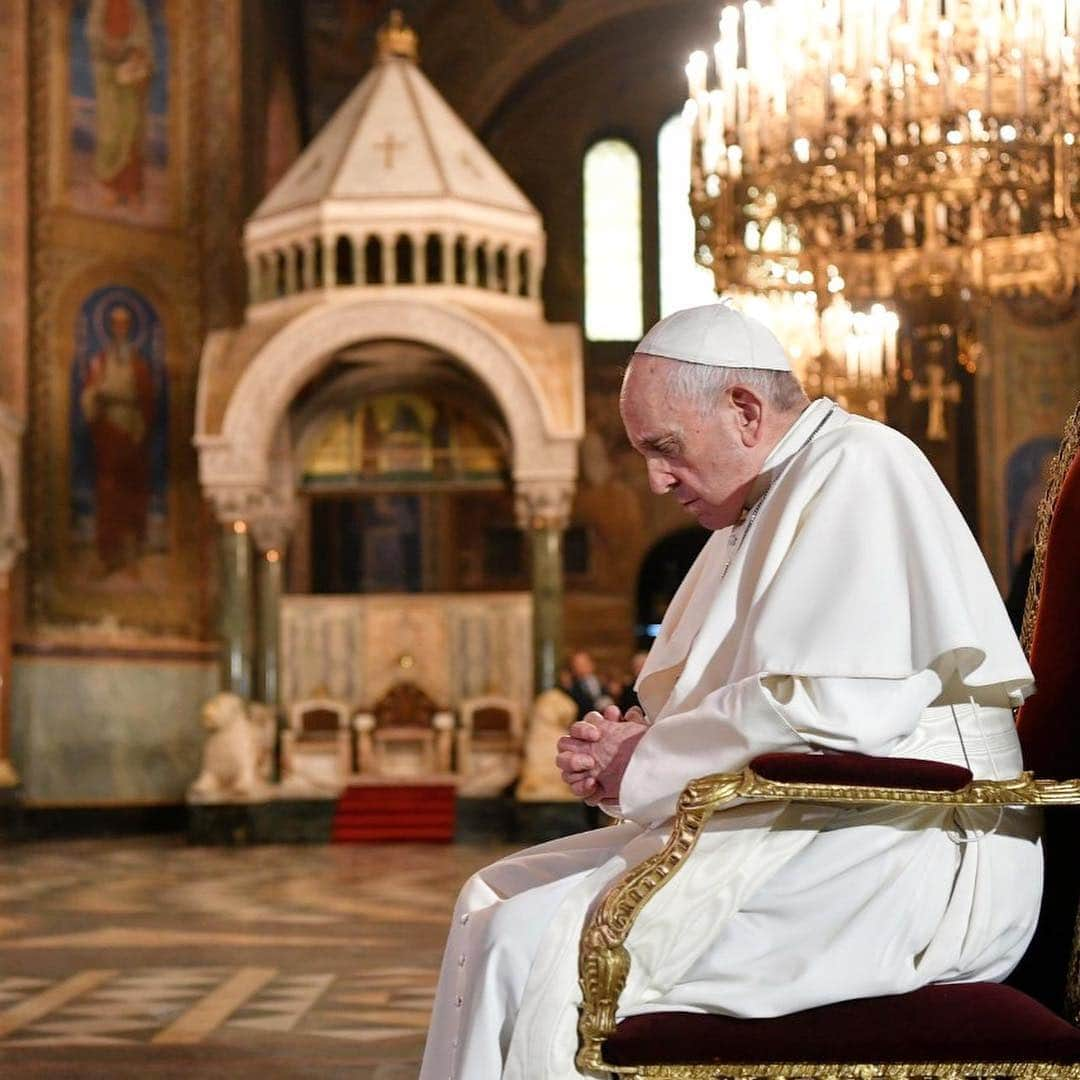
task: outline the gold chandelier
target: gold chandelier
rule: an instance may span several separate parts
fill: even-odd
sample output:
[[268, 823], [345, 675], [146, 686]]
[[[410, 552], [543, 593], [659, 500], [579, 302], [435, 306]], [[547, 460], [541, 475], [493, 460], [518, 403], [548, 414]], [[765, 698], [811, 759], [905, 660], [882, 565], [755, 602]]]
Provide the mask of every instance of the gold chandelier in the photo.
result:
[[[961, 307], [974, 296], [1037, 291], [1058, 297], [1076, 285], [1080, 235], [1075, 214], [1080, 192], [1076, 139], [1080, 105], [1080, 0], [749, 0], [723, 9], [712, 64], [701, 51], [689, 58], [687, 115], [693, 130], [691, 202], [698, 228], [698, 260], [713, 270], [718, 288], [768, 299], [775, 317], [800, 305], [815, 314], [822, 346], [808, 364], [824, 391], [851, 391], [861, 411], [883, 415], [883, 395], [896, 389], [898, 370], [909, 382], [920, 367], [938, 419], [949, 355], [972, 371], [973, 353], [955, 347], [972, 336]], [[905, 313], [899, 359], [887, 331], [897, 316], [878, 306], [897, 302]], [[880, 339], [877, 347], [851, 342], [858, 321]], [[814, 341], [804, 316], [803, 339], [809, 349]], [[931, 438], [945, 435], [939, 419]]]

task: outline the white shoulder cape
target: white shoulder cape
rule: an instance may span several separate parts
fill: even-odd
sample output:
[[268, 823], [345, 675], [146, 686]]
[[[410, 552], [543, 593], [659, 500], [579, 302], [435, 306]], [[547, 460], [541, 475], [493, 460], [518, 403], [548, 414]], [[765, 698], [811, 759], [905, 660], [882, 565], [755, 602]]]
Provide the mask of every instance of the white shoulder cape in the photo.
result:
[[985, 705], [1017, 705], [1032, 683], [1032, 676], [984, 558], [962, 516], [926, 458], [908, 439], [883, 425], [849, 415], [837, 407], [810, 444], [802, 445], [832, 402], [815, 402], [765, 464], [773, 482], [725, 574], [731, 529], [722, 530], [710, 538], [669, 607], [663, 626], [638, 682], [638, 692], [652, 721], [689, 708], [716, 687], [758, 674], [815, 677], [905, 678], [931, 668], [946, 687], [937, 705], [972, 698]]

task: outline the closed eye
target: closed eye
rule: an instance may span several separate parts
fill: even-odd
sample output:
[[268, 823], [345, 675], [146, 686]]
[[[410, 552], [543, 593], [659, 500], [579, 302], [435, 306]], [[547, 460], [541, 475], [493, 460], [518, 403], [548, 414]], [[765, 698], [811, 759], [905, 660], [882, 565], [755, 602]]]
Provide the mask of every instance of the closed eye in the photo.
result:
[[674, 435], [661, 435], [642, 440], [640, 448], [642, 453], [652, 452], [667, 456], [678, 452], [680, 448], [679, 440]]

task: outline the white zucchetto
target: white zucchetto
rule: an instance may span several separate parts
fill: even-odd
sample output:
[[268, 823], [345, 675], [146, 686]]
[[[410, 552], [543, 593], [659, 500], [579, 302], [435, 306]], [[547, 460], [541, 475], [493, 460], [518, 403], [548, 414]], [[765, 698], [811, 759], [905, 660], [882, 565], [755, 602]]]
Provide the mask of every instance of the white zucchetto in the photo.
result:
[[716, 303], [684, 309], [662, 319], [649, 330], [634, 352], [686, 362], [717, 367], [747, 368], [790, 372], [792, 368], [786, 352], [774, 334], [761, 322], [742, 313], [726, 298]]

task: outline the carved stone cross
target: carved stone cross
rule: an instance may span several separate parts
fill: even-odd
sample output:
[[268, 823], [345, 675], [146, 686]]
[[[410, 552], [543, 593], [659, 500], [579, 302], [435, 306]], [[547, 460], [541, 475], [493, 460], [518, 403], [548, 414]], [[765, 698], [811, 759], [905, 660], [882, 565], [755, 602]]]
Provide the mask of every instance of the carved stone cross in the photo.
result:
[[388, 170], [393, 168], [395, 150], [402, 149], [408, 144], [406, 142], [397, 140], [392, 132], [388, 132], [381, 141], [375, 144], [376, 150], [382, 151], [383, 157], [383, 167]]
[[933, 441], [946, 441], [948, 437], [945, 419], [945, 406], [946, 402], [959, 403], [961, 399], [961, 387], [959, 383], [946, 381], [946, 369], [942, 364], [930, 363], [925, 365], [926, 384], [914, 383], [909, 390], [912, 402], [928, 401], [927, 439]]
[[466, 151], [462, 151], [459, 156], [461, 163], [472, 175], [478, 179], [482, 179], [483, 175], [480, 169]]

